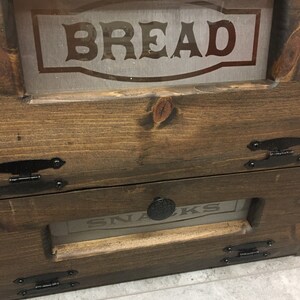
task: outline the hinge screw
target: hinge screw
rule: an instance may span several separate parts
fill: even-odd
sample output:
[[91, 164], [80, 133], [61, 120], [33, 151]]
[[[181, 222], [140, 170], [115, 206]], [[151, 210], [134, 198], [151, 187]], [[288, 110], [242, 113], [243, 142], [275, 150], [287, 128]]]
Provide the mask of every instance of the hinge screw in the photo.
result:
[[254, 148], [258, 148], [259, 144], [259, 142], [254, 142], [253, 145]]
[[252, 161], [250, 161], [248, 165], [250, 166], [248, 167], [254, 168], [255, 167], [255, 163]]
[[23, 278], [19, 278], [18, 281], [19, 284], [21, 284], [25, 281], [24, 280]]
[[27, 295], [27, 291], [23, 291], [21, 292], [22, 296], [26, 296]]
[[58, 189], [62, 189], [63, 187], [63, 182], [61, 180], [57, 180], [56, 183], [56, 188]]
[[60, 159], [57, 158], [53, 160], [53, 164], [54, 168], [59, 168], [61, 165], [62, 164]]
[[267, 244], [270, 248], [271, 247], [273, 246], [273, 242], [272, 241], [268, 241]]

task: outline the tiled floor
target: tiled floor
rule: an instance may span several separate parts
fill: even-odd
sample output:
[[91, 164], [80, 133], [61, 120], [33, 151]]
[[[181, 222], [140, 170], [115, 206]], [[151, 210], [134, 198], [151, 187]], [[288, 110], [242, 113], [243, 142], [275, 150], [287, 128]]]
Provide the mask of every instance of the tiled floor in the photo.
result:
[[275, 300], [300, 300], [300, 257], [286, 257], [264, 261], [213, 269], [143, 280], [90, 289], [44, 297], [34, 298], [38, 300], [101, 300], [106, 299], [129, 300], [153, 300], [157, 299], [162, 300], [199, 300], [266, 300], [270, 299]]

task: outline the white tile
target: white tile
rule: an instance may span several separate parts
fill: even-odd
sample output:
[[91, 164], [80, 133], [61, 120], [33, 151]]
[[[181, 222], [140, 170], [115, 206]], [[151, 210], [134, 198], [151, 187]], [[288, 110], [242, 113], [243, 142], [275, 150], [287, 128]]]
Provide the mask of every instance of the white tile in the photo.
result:
[[[110, 298], [108, 299], [125, 300], [151, 300], [155, 299], [164, 300], [196, 300], [200, 299], [211, 300], [266, 300], [270, 299], [275, 300], [300, 300], [300, 288], [299, 284], [300, 272], [300, 268], [298, 269], [286, 270], [274, 272], [267, 274], [254, 275], [238, 278], [221, 280], [217, 281], [196, 284], [187, 286], [183, 286], [144, 293], [136, 295], [132, 295], [114, 298]], [[92, 299], [99, 299], [96, 293], [94, 294]]]

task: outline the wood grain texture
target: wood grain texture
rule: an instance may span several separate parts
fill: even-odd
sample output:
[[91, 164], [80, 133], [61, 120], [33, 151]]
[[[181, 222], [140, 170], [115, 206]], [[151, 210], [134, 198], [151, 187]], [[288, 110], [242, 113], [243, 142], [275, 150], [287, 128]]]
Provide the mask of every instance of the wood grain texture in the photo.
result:
[[[59, 192], [71, 190], [155, 181], [240, 172], [248, 172], [244, 165], [251, 159], [264, 159], [268, 153], [264, 151], [251, 152], [246, 146], [253, 140], [265, 140], [283, 137], [300, 137], [300, 109], [299, 102], [300, 84], [295, 82], [281, 85], [273, 89], [243, 92], [229, 92], [173, 97], [172, 102], [174, 106], [173, 112], [167, 120], [155, 127], [152, 108], [159, 99], [150, 97], [141, 99], [106, 101], [87, 103], [78, 103], [43, 105], [28, 105], [8, 97], [2, 97], [0, 101], [5, 109], [0, 121], [0, 163], [20, 160], [62, 158], [67, 163], [59, 170], [47, 170], [40, 172], [44, 180], [48, 181], [60, 178], [66, 180], [69, 184]], [[22, 186], [8, 186], [9, 174], [0, 174], [0, 198], [7, 198], [34, 193], [38, 194], [56, 192], [55, 188], [43, 191]], [[299, 153], [300, 147], [293, 149]]]
[[275, 8], [273, 22], [271, 43], [270, 50], [270, 67], [269, 69], [271, 78], [277, 81], [286, 82], [294, 80], [299, 81], [300, 77], [299, 59], [300, 59], [300, 1], [298, 0], [291, 0], [285, 1], [275, 0]]
[[15, 94], [15, 86], [13, 65], [14, 61], [16, 64], [16, 56], [13, 52], [3, 48], [0, 45], [0, 93], [3, 94]]
[[23, 83], [19, 53], [17, 47], [17, 37], [15, 27], [14, 17], [13, 12], [12, 1], [1, 0], [0, 3], [0, 70], [0, 94], [7, 95], [15, 95], [22, 96], [24, 92], [23, 87]]
[[251, 231], [251, 227], [247, 221], [243, 220], [232, 221], [213, 224], [187, 227], [168, 230], [163, 230], [155, 232], [142, 233], [102, 239], [93, 240], [67, 244], [57, 244], [52, 246], [52, 252], [56, 261], [59, 261], [107, 254], [116, 252], [131, 251], [137, 249], [148, 248], [154, 246], [159, 247], [165, 245], [172, 244], [176, 247], [176, 243], [183, 243], [190, 242], [194, 240], [214, 238], [223, 237], [227, 235], [240, 235], [247, 234], [247, 232]]
[[246, 93], [249, 91], [262, 91], [269, 90], [278, 86], [279, 83], [271, 80], [260, 80], [258, 81], [234, 82], [222, 83], [194, 85], [176, 86], [160, 88], [155, 88], [151, 89], [147, 88], [125, 90], [121, 90], [86, 93], [64, 93], [49, 95], [38, 95], [36, 96], [28, 95], [26, 102], [29, 104], [39, 105], [40, 104], [66, 104], [83, 102], [114, 101], [120, 99], [126, 101], [141, 100], [146, 98], [156, 101], [156, 105], [152, 107], [152, 113], [155, 113], [154, 108], [162, 101], [168, 101], [169, 103], [167, 107], [171, 108], [171, 113], [168, 117], [172, 116], [174, 112], [173, 97], [177, 98], [179, 97], [192, 96], [196, 97], [203, 94], [218, 94], [226, 92], [242, 92]]
[[274, 65], [273, 68], [273, 75], [276, 80], [281, 81], [288, 81], [292, 80], [298, 68], [298, 63], [300, 59], [300, 22], [299, 27], [295, 29], [295, 30], [288, 39], [284, 48], [282, 54]]

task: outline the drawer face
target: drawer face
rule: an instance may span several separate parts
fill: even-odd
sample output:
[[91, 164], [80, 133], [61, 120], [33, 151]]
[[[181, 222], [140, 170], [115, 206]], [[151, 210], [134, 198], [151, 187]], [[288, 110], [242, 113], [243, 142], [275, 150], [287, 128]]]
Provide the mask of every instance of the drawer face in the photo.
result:
[[[300, 215], [299, 196], [299, 183], [291, 178], [299, 178], [300, 167], [259, 172], [252, 172], [244, 174], [227, 175], [144, 184], [111, 188], [107, 188], [40, 196], [20, 198], [0, 201], [0, 219], [2, 232], [36, 228], [59, 222], [68, 222], [85, 219], [108, 218], [126, 215], [125, 221], [130, 219], [131, 214], [147, 212], [156, 198], [163, 198], [172, 200], [180, 211], [193, 213], [193, 207], [198, 206], [212, 209], [211, 205], [217, 203], [226, 210], [227, 205], [232, 205], [233, 201], [241, 200], [262, 199], [261, 205], [256, 208], [260, 217], [256, 222], [269, 228], [281, 224], [290, 225], [296, 223]], [[185, 220], [175, 220], [181, 222]]]
[[[24, 278], [56, 272], [78, 271], [75, 276], [60, 279], [62, 283], [78, 282], [80, 288], [198, 269], [295, 254], [299, 252], [299, 233], [298, 227], [300, 215], [299, 184], [290, 178], [299, 178], [300, 168], [291, 168], [241, 174], [173, 181], [113, 188], [100, 189], [6, 200], [0, 201], [0, 221], [2, 230], [0, 236], [0, 266], [8, 270], [0, 272], [0, 288], [8, 299], [16, 299], [18, 293], [25, 290], [31, 294], [37, 281], [22, 285], [12, 283], [18, 278]], [[174, 201], [179, 212], [195, 211], [205, 220], [204, 224], [190, 224], [186, 227], [179, 224], [182, 220], [177, 219], [175, 228], [153, 228], [147, 232], [123, 232], [124, 228], [119, 228], [118, 234], [111, 236], [95, 236], [87, 240], [85, 234], [73, 240], [54, 240], [49, 229], [49, 224], [60, 223], [75, 225], [72, 231], [77, 231], [85, 220], [126, 220], [124, 216], [134, 215], [138, 212], [148, 212], [149, 207], [157, 196]], [[203, 216], [205, 210], [214, 208], [218, 202], [224, 213], [222, 218], [215, 215]], [[39, 296], [68, 290], [64, 284], [60, 288], [38, 290]], [[227, 215], [233, 203], [242, 205], [238, 215]], [[5, 267], [18, 264], [18, 268]]]
[[[5, 235], [1, 240], [0, 259], [1, 264], [0, 283], [1, 295], [8, 299], [22, 298], [21, 291], [27, 291], [27, 297], [59, 293], [76, 289], [127, 281], [156, 276], [195, 270], [204, 268], [222, 266], [226, 265], [225, 259], [230, 259], [233, 264], [240, 251], [233, 250], [230, 254], [223, 249], [230, 246], [239, 248], [250, 243], [255, 244], [260, 253], [269, 252], [268, 256], [262, 257], [258, 254], [250, 254], [237, 263], [253, 261], [264, 258], [271, 258], [288, 255], [294, 255], [297, 251], [296, 241], [293, 233], [295, 228], [289, 227], [283, 227], [276, 230], [258, 231], [249, 235], [235, 235], [224, 238], [214, 238], [160, 246], [152, 245], [152, 247], [92, 256], [78, 259], [55, 261], [50, 256], [46, 255], [48, 247], [45, 242], [46, 236], [38, 230], [32, 231], [27, 231], [24, 238], [24, 232]], [[61, 286], [39, 289], [33, 289], [40, 278], [51, 278], [51, 274], [57, 272], [61, 274], [58, 279], [61, 283]], [[70, 286], [66, 288], [66, 284], [71, 282], [79, 283], [73, 287]], [[72, 276], [64, 275], [70, 270], [74, 271]], [[24, 278], [24, 283], [17, 283], [18, 278]], [[273, 242], [271, 247], [267, 245], [268, 240]], [[11, 265], [19, 267], [10, 269]], [[14, 247], [15, 252], [10, 251]]]

